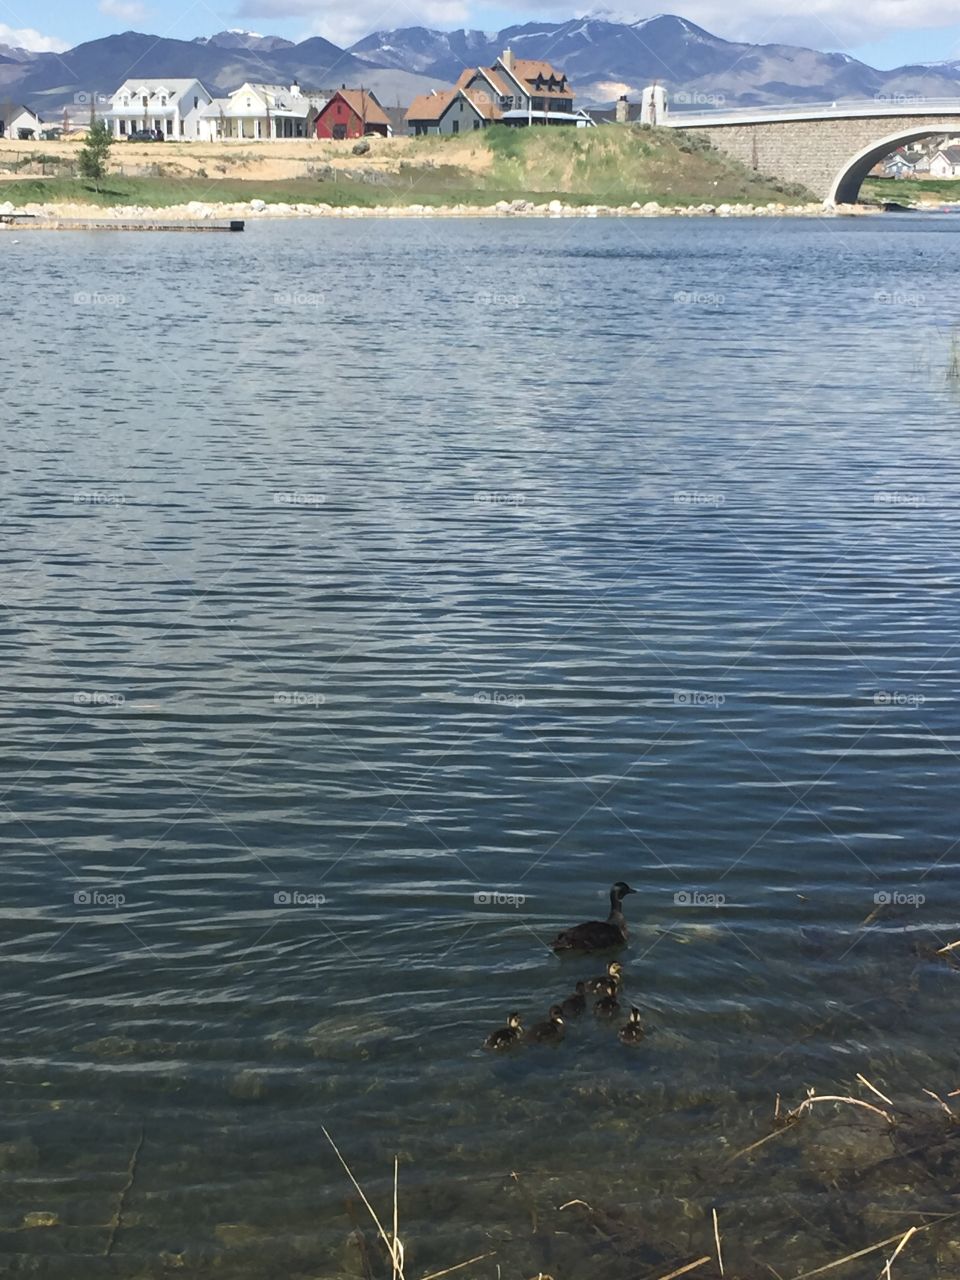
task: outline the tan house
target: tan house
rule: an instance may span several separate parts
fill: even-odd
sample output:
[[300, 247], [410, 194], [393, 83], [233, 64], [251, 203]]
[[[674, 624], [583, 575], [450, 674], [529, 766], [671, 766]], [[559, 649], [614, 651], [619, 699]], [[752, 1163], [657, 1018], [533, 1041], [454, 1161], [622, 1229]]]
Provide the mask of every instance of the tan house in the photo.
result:
[[452, 90], [423, 95], [413, 102], [406, 115], [407, 133], [416, 136], [427, 134], [457, 134], [482, 128], [493, 122], [516, 126], [543, 125], [589, 126], [593, 123], [584, 112], [577, 112], [574, 106], [575, 94], [565, 75], [545, 60], [517, 59], [508, 48], [492, 67], [479, 67], [465, 70]]

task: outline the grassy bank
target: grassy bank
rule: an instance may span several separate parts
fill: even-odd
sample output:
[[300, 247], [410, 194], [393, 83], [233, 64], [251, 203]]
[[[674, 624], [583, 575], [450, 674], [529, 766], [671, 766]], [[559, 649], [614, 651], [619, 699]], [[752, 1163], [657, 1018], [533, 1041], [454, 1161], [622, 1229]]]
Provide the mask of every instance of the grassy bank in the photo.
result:
[[113, 148], [110, 173], [98, 191], [75, 176], [75, 151], [41, 143], [0, 162], [0, 200], [19, 205], [49, 202], [78, 202], [101, 206], [133, 204], [161, 208], [193, 201], [237, 203], [259, 198], [269, 202], [326, 203], [337, 207], [407, 205], [489, 205], [501, 200], [531, 199], [541, 203], [558, 198], [569, 204], [622, 205], [655, 200], [665, 205], [780, 202], [790, 204], [813, 198], [808, 193], [765, 179], [713, 150], [701, 137], [680, 132], [608, 127], [595, 129], [515, 129], [501, 126], [459, 137], [373, 139], [369, 154], [355, 158], [349, 144], [296, 143], [291, 147], [268, 143], [236, 145], [176, 144], [143, 149], [120, 143]]
[[860, 198], [902, 204], [960, 202], [960, 181], [954, 180], [868, 179], [865, 183]]

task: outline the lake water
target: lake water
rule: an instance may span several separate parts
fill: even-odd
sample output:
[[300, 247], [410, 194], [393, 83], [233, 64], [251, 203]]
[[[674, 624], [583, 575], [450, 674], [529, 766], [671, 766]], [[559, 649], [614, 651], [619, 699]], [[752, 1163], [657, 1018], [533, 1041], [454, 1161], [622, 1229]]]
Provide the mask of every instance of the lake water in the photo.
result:
[[[2, 524], [2, 1081], [0, 1240], [3, 1268], [44, 1278], [388, 1276], [368, 1219], [321, 1130], [326, 1127], [387, 1222], [396, 1152], [408, 1280], [490, 1253], [456, 1274], [479, 1279], [641, 1280], [713, 1253], [717, 1209], [729, 1276], [794, 1276], [954, 1209], [960, 1145], [932, 1098], [956, 1090], [956, 970], [929, 952], [957, 939], [960, 402], [949, 374], [960, 274], [954, 221], [894, 216], [862, 221], [585, 221], [251, 224], [244, 236], [4, 236]], [[479, 1046], [514, 1007], [531, 1023], [601, 962], [556, 959], [546, 945], [558, 928], [604, 914], [611, 881], [630, 880], [626, 999], [642, 1006], [649, 1038], [632, 1052], [588, 1015], [559, 1048], [492, 1058]], [[916, 1235], [894, 1264], [897, 1280], [956, 1280], [960, 1234], [952, 1221]], [[730, 1163], [811, 1089], [880, 1103], [857, 1072], [894, 1102], [897, 1125], [857, 1106], [818, 1104], [802, 1122]]]

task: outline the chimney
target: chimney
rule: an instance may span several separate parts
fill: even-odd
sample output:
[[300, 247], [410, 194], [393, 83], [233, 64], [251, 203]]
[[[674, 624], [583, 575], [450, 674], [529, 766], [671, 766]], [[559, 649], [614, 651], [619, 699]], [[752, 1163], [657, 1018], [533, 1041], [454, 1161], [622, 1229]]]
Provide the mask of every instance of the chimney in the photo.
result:
[[501, 60], [506, 69], [512, 74], [514, 70], [514, 55], [512, 49], [508, 48], [504, 52]]
[[616, 122], [619, 124], [625, 124], [629, 123], [629, 104], [627, 95], [621, 96], [616, 105]]
[[290, 88], [290, 96], [297, 97], [301, 96], [299, 81], [295, 79]]

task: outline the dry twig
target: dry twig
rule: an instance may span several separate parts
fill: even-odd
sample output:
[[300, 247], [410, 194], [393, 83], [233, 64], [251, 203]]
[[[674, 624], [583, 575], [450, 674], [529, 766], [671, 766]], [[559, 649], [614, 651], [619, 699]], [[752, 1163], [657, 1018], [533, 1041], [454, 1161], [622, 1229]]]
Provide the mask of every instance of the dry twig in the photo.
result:
[[145, 1132], [142, 1127], [128, 1165], [127, 1179], [119, 1194], [116, 1209], [111, 1222], [109, 1236], [102, 1256], [107, 1257], [111, 1255], [118, 1232], [121, 1226], [126, 1200], [135, 1180], [139, 1155], [143, 1145]]

